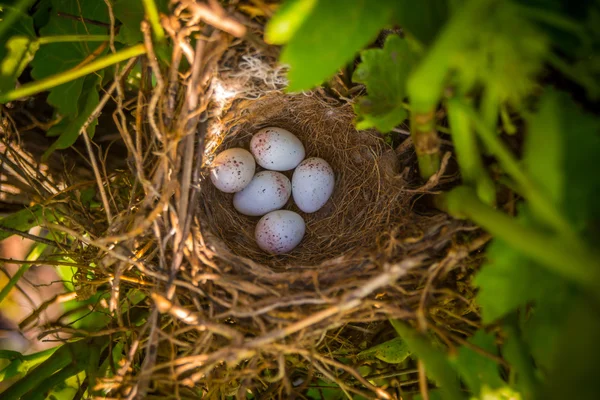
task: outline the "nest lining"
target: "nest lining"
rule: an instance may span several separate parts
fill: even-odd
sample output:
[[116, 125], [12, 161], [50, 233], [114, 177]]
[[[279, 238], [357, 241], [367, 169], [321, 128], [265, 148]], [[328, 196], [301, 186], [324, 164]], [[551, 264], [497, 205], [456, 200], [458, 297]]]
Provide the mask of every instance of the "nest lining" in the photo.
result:
[[[259, 218], [244, 216], [235, 210], [232, 203], [232, 195], [221, 192], [208, 183], [203, 186], [204, 193], [201, 200], [204, 228], [209, 230], [235, 255], [275, 267], [288, 265], [325, 266], [332, 260], [339, 264], [341, 258], [350, 263], [365, 256], [381, 245], [381, 238], [406, 221], [409, 198], [403, 189], [406, 183], [399, 173], [399, 164], [396, 153], [376, 131], [357, 131], [352, 124], [354, 114], [350, 105], [329, 100], [314, 92], [309, 94], [287, 95], [280, 93], [273, 93], [254, 100], [241, 102], [229, 110], [224, 117], [229, 123], [221, 128], [227, 133], [207, 139], [221, 142], [210, 147], [213, 155], [234, 146], [248, 149], [251, 136], [262, 128], [268, 126], [277, 126], [288, 130], [298, 136], [306, 148], [307, 157], [319, 157], [325, 159], [333, 168], [336, 178], [333, 195], [323, 208], [314, 213], [308, 214], [300, 211], [291, 199], [284, 208], [297, 212], [306, 220], [306, 235], [298, 247], [288, 254], [276, 256], [270, 255], [258, 248], [254, 238], [254, 229]], [[292, 170], [283, 173], [291, 178]]]

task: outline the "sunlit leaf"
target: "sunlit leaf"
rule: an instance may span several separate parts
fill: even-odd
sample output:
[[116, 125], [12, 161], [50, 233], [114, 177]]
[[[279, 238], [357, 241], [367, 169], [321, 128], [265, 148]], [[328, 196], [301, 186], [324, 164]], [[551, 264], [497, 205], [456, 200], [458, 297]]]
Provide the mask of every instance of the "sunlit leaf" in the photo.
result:
[[405, 40], [396, 35], [389, 35], [383, 49], [376, 49], [366, 50], [361, 53], [362, 62], [356, 70], [353, 76], [354, 82], [363, 83], [367, 86], [368, 96], [359, 98], [354, 107], [357, 115], [356, 120], [357, 129], [377, 128], [381, 132], [388, 132], [407, 118], [408, 113], [402, 104], [406, 96], [406, 82], [411, 69], [417, 61], [417, 57]]
[[318, 0], [286, 0], [280, 7], [275, 14], [269, 21], [265, 28], [265, 39], [267, 43], [276, 44], [285, 44], [290, 40], [298, 29], [305, 21], [308, 16], [313, 9]]
[[392, 364], [402, 363], [411, 353], [409, 347], [402, 338], [397, 337], [388, 341], [374, 346], [359, 353], [357, 358], [376, 358], [380, 360]]
[[333, 75], [345, 64], [353, 60], [357, 53], [377, 37], [378, 32], [391, 21], [394, 0], [381, 0], [376, 2], [365, 0], [357, 0], [349, 3], [345, 0], [320, 0], [295, 32], [281, 54], [281, 62], [291, 66], [288, 76], [290, 91], [297, 91], [309, 89], [318, 85]]

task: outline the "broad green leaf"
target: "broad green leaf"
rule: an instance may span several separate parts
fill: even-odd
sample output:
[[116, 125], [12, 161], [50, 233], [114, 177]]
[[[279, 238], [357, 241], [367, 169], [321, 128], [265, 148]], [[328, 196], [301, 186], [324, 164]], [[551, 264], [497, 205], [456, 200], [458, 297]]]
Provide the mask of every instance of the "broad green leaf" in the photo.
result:
[[286, 0], [280, 7], [275, 14], [269, 21], [265, 28], [265, 42], [279, 45], [287, 43], [302, 24], [313, 9], [318, 0]]
[[376, 38], [379, 31], [390, 22], [393, 10], [394, 0], [380, 0], [376, 2], [365, 0], [357, 0], [350, 2], [343, 0], [319, 0], [305, 20], [295, 32], [281, 54], [281, 62], [290, 65], [291, 69], [288, 74], [289, 84], [288, 91], [297, 91], [311, 89], [335, 74], [337, 70], [353, 59], [359, 51]]
[[397, 337], [395, 338], [374, 346], [359, 353], [358, 356], [359, 359], [366, 358], [376, 358], [380, 360], [392, 364], [402, 363], [411, 353], [407, 345], [402, 338]]
[[16, 81], [26, 67], [33, 58], [40, 45], [28, 37], [18, 36], [12, 36], [6, 43], [6, 48], [8, 53], [1, 62], [0, 67], [0, 92], [13, 89]]
[[[109, 23], [107, 6], [103, 1], [87, 0], [54, 0], [52, 12], [48, 24], [39, 31], [43, 35], [92, 34], [96, 35], [108, 33], [107, 28], [58, 15], [58, 12], [82, 17], [104, 23]], [[101, 46], [106, 47], [102, 42], [70, 42], [68, 43], [52, 43], [42, 46], [38, 51], [32, 63], [32, 76], [38, 80], [76, 67], [89, 57], [97, 57], [106, 52], [105, 48], [97, 49]], [[81, 95], [88, 95], [82, 92], [85, 78], [80, 78], [51, 89], [48, 98], [48, 103], [55, 107], [60, 114], [67, 117], [77, 117], [80, 111], [78, 107], [78, 100]]]
[[[129, 44], [135, 44], [143, 41], [143, 34], [140, 29], [141, 23], [145, 17], [145, 11], [143, 5], [142, 0], [115, 0], [113, 6], [113, 11], [116, 18], [122, 22], [119, 32], [116, 37], [116, 40], [122, 43]], [[156, 0], [155, 2], [159, 11], [164, 13], [168, 12], [168, 0]]]
[[[88, 119], [99, 103], [99, 97], [98, 86], [101, 81], [103, 72], [89, 75], [84, 78], [82, 89], [82, 94], [77, 103], [77, 107], [79, 111], [77, 117], [63, 119], [61, 122], [53, 126], [48, 132], [48, 136], [59, 136], [57, 140], [48, 148], [44, 154], [44, 158], [47, 158], [51, 153], [57, 149], [65, 149], [74, 144], [78, 137], [82, 126]], [[92, 138], [98, 122], [96, 118], [87, 128], [87, 134]]]
[[411, 34], [426, 45], [431, 43], [448, 18], [448, 0], [421, 0], [417, 7], [414, 1], [410, 0], [397, 0], [395, 8], [395, 19], [404, 30]]
[[356, 70], [353, 76], [353, 81], [365, 84], [367, 88], [368, 96], [360, 98], [354, 106], [357, 115], [355, 123], [358, 129], [366, 129], [374, 127], [384, 133], [388, 132], [407, 118], [408, 113], [402, 104], [406, 96], [406, 82], [411, 69], [417, 61], [416, 56], [411, 50], [406, 41], [395, 35], [389, 35], [383, 49], [376, 49], [366, 50], [361, 53], [362, 62]]
[[567, 286], [564, 280], [560, 277], [514, 250], [499, 239], [495, 239], [489, 246], [487, 250], [487, 261], [473, 280], [473, 284], [478, 287], [477, 301], [482, 309], [482, 319], [484, 323], [491, 323], [520, 307], [532, 302], [554, 297], [562, 293]]
[[597, 156], [600, 152], [600, 118], [584, 113], [566, 94], [549, 89], [540, 100], [539, 110], [529, 121], [525, 143], [523, 160], [528, 173], [556, 205], [569, 219], [592, 245], [600, 235], [596, 222], [600, 217], [600, 207], [597, 207], [597, 200], [600, 195], [600, 175], [589, 173], [597, 168]]
[[439, 386], [444, 399], [457, 400], [463, 399], [457, 374], [444, 353], [434, 347], [432, 343], [425, 337], [416, 332], [412, 327], [399, 320], [389, 320], [398, 334], [408, 345], [410, 349], [425, 365], [428, 377], [432, 378]]
[[34, 227], [39, 225], [40, 221], [47, 220], [50, 218], [53, 219], [49, 213], [44, 214], [44, 209], [39, 205], [35, 205], [35, 206], [18, 211], [1, 219], [0, 220], [0, 241], [16, 234], [10, 231], [1, 229], [4, 227], [14, 229], [25, 232]]
[[[498, 389], [504, 386], [505, 383], [500, 376], [500, 372], [498, 364], [494, 361], [475, 351], [467, 347], [460, 347], [456, 356], [451, 358], [462, 378], [470, 389], [473, 395], [478, 396], [482, 393], [485, 387], [493, 389]], [[494, 355], [498, 354], [494, 335], [485, 332], [481, 330], [476, 332], [474, 336], [469, 339], [469, 342]]]

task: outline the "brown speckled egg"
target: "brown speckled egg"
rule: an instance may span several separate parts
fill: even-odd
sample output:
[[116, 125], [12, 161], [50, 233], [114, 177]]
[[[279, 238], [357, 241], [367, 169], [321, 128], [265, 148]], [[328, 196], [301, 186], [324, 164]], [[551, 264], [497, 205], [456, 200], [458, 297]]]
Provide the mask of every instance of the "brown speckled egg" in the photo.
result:
[[262, 129], [251, 138], [250, 149], [258, 164], [265, 169], [277, 171], [285, 171], [294, 169], [305, 157], [305, 150], [303, 145], [297, 137], [285, 129], [274, 127], [268, 127]]
[[236, 193], [233, 198], [233, 203], [236, 210], [245, 215], [252, 216], [260, 216], [272, 211], [282, 208], [287, 202], [291, 194], [291, 184], [288, 178], [284, 175], [278, 172], [270, 171], [263, 171], [256, 174], [248, 186], [241, 191]]
[[301, 241], [305, 232], [305, 224], [303, 218], [298, 214], [294, 212], [286, 210], [279, 210], [270, 212], [261, 218], [258, 223], [255, 230], [255, 236], [258, 246], [263, 250], [272, 254], [281, 254], [291, 252]]
[[221, 191], [228, 193], [233, 193], [238, 192], [245, 188], [252, 180], [256, 167], [254, 158], [248, 151], [240, 148], [231, 148], [220, 153], [214, 160], [211, 166], [210, 176], [211, 180], [215, 187]]
[[294, 201], [299, 208], [304, 212], [309, 213], [315, 212], [325, 205], [332, 194], [334, 189], [335, 179], [334, 173], [331, 167], [324, 159], [313, 157], [305, 160], [298, 166], [294, 172], [292, 179], [292, 192]]

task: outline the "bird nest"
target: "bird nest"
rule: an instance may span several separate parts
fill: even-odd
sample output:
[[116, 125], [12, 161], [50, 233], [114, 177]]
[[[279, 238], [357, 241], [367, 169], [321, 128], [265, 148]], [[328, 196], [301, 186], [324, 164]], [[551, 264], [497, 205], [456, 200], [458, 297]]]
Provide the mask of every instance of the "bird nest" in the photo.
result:
[[[287, 255], [272, 256], [259, 249], [254, 240], [254, 228], [258, 219], [239, 214], [232, 206], [232, 195], [220, 192], [209, 184], [205, 185], [200, 201], [200, 220], [204, 229], [211, 232], [220, 243], [222, 249], [237, 257], [264, 265], [274, 270], [318, 268], [323, 270], [356, 266], [373, 255], [395, 231], [409, 231], [403, 224], [407, 219], [410, 196], [405, 190], [408, 184], [400, 174], [400, 163], [396, 154], [376, 131], [356, 131], [352, 122], [354, 116], [351, 106], [313, 93], [297, 95], [275, 93], [257, 99], [238, 103], [222, 117], [227, 123], [214, 122], [219, 125], [210, 131], [215, 136], [209, 138], [211, 154], [232, 147], [248, 148], [253, 133], [266, 126], [277, 126], [293, 132], [303, 142], [308, 156], [320, 157], [329, 162], [335, 172], [336, 180], [334, 192], [327, 204], [315, 213], [304, 214], [291, 202], [284, 208], [300, 213], [306, 221], [306, 235], [301, 244]], [[285, 172], [290, 179], [291, 172]]]
[[[92, 166], [99, 188], [96, 200], [104, 206], [90, 210], [76, 194], [87, 186], [77, 185], [45, 194], [60, 210], [61, 224], [46, 224], [47, 229], [62, 232], [60, 238], [68, 237], [76, 264], [96, 266], [80, 269], [76, 277], [80, 299], [105, 290], [109, 300], [98, 305], [112, 319], [104, 331], [92, 334], [96, 343], [104, 337], [109, 356], [121, 359], [109, 375], [97, 377], [94, 388], [114, 398], [178, 397], [183, 398], [221, 398], [234, 394], [264, 399], [302, 397], [309, 387], [328, 382], [368, 398], [392, 398], [394, 390], [416, 390], [413, 361], [397, 365], [363, 358], [360, 351], [394, 337], [388, 318], [417, 321], [421, 329], [432, 329], [449, 347], [462, 342], [478, 325], [468, 280], [470, 266], [479, 262], [471, 254], [487, 240], [465, 223], [457, 221], [419, 201], [445, 182], [443, 170], [424, 184], [417, 179], [415, 156], [406, 144], [393, 149], [378, 132], [355, 130], [351, 102], [332, 97], [320, 89], [304, 94], [283, 94], [282, 74], [273, 57], [264, 56], [216, 31], [205, 31], [206, 43], [199, 39], [196, 49], [186, 48], [191, 71], [178, 74], [176, 61], [167, 72], [150, 56], [144, 65], [139, 96], [115, 91], [114, 118], [128, 154], [128, 168], [111, 173]], [[207, 176], [212, 156], [229, 147], [247, 147], [252, 134], [264, 126], [278, 126], [297, 134], [310, 156], [318, 156], [330, 162], [336, 177], [334, 193], [328, 203], [316, 213], [303, 215], [308, 230], [301, 244], [289, 254], [273, 256], [258, 249], [253, 236], [257, 218], [240, 215], [232, 206], [232, 196], [215, 190]], [[387, 383], [397, 389], [375, 386], [375, 376], [406, 376]], [[137, 102], [135, 116], [130, 116], [123, 105]], [[361, 375], [356, 369], [367, 364], [371, 373]], [[156, 88], [150, 84], [150, 70], [158, 77]], [[65, 331], [62, 339], [72, 338], [72, 331]], [[285, 208], [298, 211], [291, 201]]]

